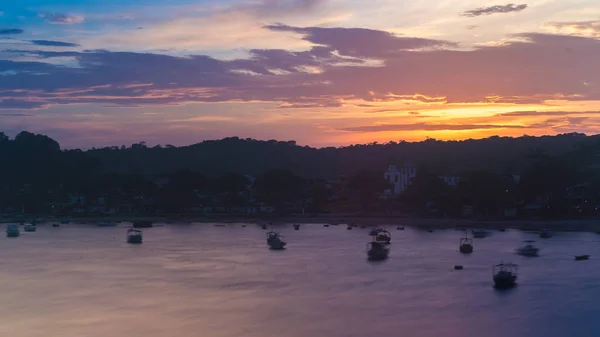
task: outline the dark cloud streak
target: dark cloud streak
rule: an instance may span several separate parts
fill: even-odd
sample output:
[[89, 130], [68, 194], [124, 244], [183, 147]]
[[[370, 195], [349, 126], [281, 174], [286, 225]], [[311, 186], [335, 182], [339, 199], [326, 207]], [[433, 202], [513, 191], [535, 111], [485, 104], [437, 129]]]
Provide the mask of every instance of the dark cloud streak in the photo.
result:
[[486, 7], [483, 7], [471, 10], [466, 11], [460, 14], [461, 16], [472, 17], [484, 16], [489, 15], [515, 12], [519, 12], [527, 8], [529, 6], [526, 4], [515, 5], [513, 4], [509, 4], [505, 5], [498, 5]]

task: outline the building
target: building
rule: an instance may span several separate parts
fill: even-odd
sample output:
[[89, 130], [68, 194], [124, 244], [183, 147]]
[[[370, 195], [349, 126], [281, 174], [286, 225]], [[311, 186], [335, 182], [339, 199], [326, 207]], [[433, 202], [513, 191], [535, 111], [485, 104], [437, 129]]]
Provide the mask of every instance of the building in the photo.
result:
[[393, 185], [393, 189], [385, 191], [387, 195], [399, 195], [403, 193], [409, 185], [412, 178], [416, 177], [417, 169], [409, 164], [399, 168], [394, 165], [390, 165], [387, 170], [384, 174], [384, 178]]

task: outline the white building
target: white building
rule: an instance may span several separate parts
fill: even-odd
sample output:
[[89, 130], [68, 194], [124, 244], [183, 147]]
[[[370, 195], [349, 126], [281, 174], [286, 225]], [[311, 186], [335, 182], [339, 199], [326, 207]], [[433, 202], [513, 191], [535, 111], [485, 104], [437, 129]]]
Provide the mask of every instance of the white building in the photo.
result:
[[408, 165], [399, 168], [394, 165], [390, 165], [388, 169], [384, 174], [384, 178], [394, 186], [391, 190], [386, 190], [386, 195], [399, 195], [403, 193], [409, 185], [412, 178], [416, 177], [416, 173], [417, 171], [415, 167]]

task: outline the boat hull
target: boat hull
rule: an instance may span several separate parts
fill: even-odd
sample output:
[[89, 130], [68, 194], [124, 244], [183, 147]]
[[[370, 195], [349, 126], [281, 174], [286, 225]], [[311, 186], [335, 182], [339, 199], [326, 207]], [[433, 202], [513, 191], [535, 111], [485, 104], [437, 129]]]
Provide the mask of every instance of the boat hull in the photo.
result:
[[494, 279], [494, 283], [495, 287], [500, 288], [510, 288], [515, 286], [516, 284], [517, 276], [495, 276]]
[[143, 236], [128, 236], [127, 239], [127, 243], [134, 244], [141, 244], [143, 240], [142, 237]]
[[465, 254], [472, 253], [473, 251], [473, 246], [469, 245], [461, 245], [459, 248], [460, 252]]

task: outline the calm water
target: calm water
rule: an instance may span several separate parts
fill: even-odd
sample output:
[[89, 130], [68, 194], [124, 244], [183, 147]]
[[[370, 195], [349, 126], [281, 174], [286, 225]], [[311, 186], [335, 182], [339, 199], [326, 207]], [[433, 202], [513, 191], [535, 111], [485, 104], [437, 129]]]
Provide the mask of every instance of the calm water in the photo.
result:
[[[278, 229], [288, 240], [287, 251], [269, 251], [266, 246], [263, 231], [257, 225], [217, 227], [210, 225], [169, 225], [144, 230], [144, 244], [137, 246], [125, 244], [125, 227], [107, 228], [73, 224], [55, 228], [40, 225], [37, 233], [24, 233], [18, 238], [0, 238], [0, 335], [15, 337], [137, 337], [204, 337], [362, 337], [383, 334], [398, 336], [551, 336], [592, 336], [600, 333], [600, 236], [589, 233], [558, 233], [551, 239], [538, 239], [536, 235], [518, 231], [496, 232], [486, 239], [475, 239], [475, 252], [469, 256], [457, 252], [461, 232], [449, 230], [430, 233], [409, 228], [401, 232], [390, 227], [393, 236], [389, 261], [377, 263], [366, 262], [367, 229], [346, 230], [344, 226], [303, 225], [298, 232], [287, 226]], [[502, 292], [492, 289], [491, 265], [502, 260], [520, 264], [519, 287]], [[542, 251], [539, 258], [518, 257], [512, 252], [525, 239], [534, 239]], [[575, 262], [572, 257], [577, 254], [592, 254], [591, 260]], [[454, 264], [465, 265], [464, 271], [452, 271]]]

